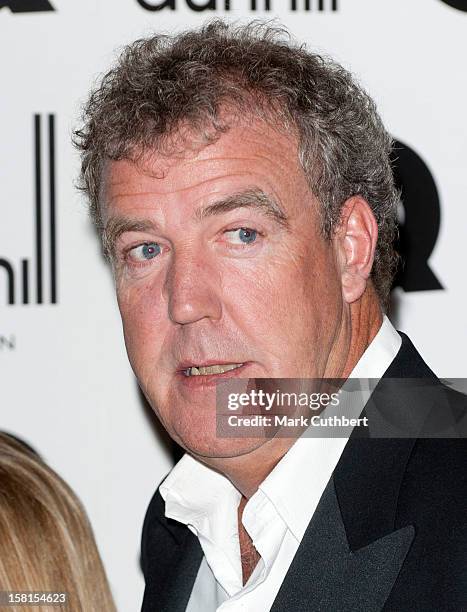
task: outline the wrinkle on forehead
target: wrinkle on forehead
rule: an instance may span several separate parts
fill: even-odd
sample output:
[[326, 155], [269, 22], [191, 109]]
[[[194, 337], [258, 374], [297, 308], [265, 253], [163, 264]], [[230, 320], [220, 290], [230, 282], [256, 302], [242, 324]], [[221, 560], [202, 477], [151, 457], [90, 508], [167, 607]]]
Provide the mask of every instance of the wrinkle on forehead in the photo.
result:
[[107, 209], [119, 200], [135, 197], [142, 198], [154, 196], [183, 198], [188, 191], [197, 199], [196, 192], [201, 193], [200, 198], [204, 197], [203, 191], [212, 193], [224, 189], [221, 185], [225, 181], [249, 182], [249, 186], [261, 188], [277, 198], [280, 191], [297, 191], [299, 186], [308, 189], [308, 183], [299, 159], [297, 139], [292, 135], [281, 132], [260, 120], [247, 125], [237, 126], [224, 133], [213, 143], [196, 150], [185, 150], [183, 154], [172, 157], [163, 156], [157, 151], [151, 151], [140, 157], [138, 162], [127, 160], [109, 161], [106, 166], [104, 179], [105, 187], [101, 200]]
[[[110, 165], [125, 163], [137, 168], [141, 173], [153, 178], [165, 179], [172, 167], [178, 165], [182, 166], [194, 163], [213, 163], [227, 157], [233, 160], [242, 161], [244, 157], [236, 157], [235, 153], [238, 149], [238, 145], [235, 141], [239, 138], [244, 142], [250, 141], [252, 147], [259, 145], [263, 150], [273, 152], [275, 148], [275, 158], [279, 150], [279, 155], [287, 159], [299, 162], [298, 147], [298, 138], [291, 132], [286, 133], [284, 129], [263, 120], [252, 118], [236, 122], [210, 142], [203, 141], [201, 142], [197, 131], [191, 130], [189, 137], [187, 131], [183, 134], [183, 139], [173, 151], [170, 147], [167, 151], [156, 148], [143, 152], [133, 160], [106, 161], [105, 167], [107, 178]], [[219, 144], [225, 152], [221, 157], [212, 154], [212, 150], [217, 150]], [[267, 154], [262, 155], [257, 151], [255, 157], [263, 157], [268, 158]], [[112, 179], [112, 183], [118, 183]]]

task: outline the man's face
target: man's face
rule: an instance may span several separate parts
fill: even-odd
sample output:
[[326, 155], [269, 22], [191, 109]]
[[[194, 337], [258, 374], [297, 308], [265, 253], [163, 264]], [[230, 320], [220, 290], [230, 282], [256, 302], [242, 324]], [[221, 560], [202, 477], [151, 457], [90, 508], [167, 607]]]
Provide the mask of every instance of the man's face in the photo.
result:
[[[144, 393], [170, 435], [193, 454], [206, 457], [225, 457], [246, 454], [266, 441], [216, 438], [215, 382], [229, 377], [248, 378], [322, 377], [326, 372], [341, 319], [343, 297], [333, 244], [320, 236], [316, 201], [310, 191], [297, 156], [297, 142], [258, 121], [246, 126], [234, 126], [213, 144], [167, 159], [156, 154], [141, 167], [127, 161], [110, 162], [105, 172], [103, 214], [114, 259], [117, 294], [129, 358]], [[200, 369], [218, 364], [222, 367], [239, 366], [224, 372]]]

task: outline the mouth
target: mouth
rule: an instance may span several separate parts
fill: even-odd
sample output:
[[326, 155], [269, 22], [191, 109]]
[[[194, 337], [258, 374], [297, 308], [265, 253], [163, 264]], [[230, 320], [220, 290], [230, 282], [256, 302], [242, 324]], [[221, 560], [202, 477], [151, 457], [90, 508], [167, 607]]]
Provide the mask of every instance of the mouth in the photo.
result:
[[227, 363], [223, 364], [216, 364], [204, 366], [202, 365], [194, 365], [189, 367], [182, 370], [182, 373], [187, 377], [195, 376], [218, 375], [237, 369], [243, 366], [243, 363]]
[[198, 389], [200, 390], [210, 388], [215, 388], [218, 383], [226, 381], [231, 378], [248, 376], [245, 372], [250, 364], [250, 362], [217, 362], [213, 360], [209, 362], [195, 364], [186, 362], [181, 363], [177, 371], [177, 378], [184, 388], [193, 390]]

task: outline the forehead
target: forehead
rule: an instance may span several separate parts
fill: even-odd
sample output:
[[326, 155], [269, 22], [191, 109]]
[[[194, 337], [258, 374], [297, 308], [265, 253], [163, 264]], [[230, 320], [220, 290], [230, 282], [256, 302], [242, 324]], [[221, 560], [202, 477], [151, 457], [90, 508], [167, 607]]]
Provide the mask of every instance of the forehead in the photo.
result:
[[156, 195], [160, 202], [196, 202], [212, 195], [226, 195], [242, 188], [259, 188], [281, 200], [287, 196], [308, 190], [308, 185], [298, 157], [298, 146], [296, 137], [277, 130], [261, 120], [253, 120], [246, 125], [236, 125], [220, 135], [214, 143], [202, 146], [186, 148], [179, 153], [167, 156], [154, 152], [147, 155], [137, 164], [127, 160], [111, 161], [104, 168], [101, 200], [104, 205], [102, 213], [104, 217], [116, 209], [134, 205], [136, 197], [140, 201], [146, 197], [153, 199]]

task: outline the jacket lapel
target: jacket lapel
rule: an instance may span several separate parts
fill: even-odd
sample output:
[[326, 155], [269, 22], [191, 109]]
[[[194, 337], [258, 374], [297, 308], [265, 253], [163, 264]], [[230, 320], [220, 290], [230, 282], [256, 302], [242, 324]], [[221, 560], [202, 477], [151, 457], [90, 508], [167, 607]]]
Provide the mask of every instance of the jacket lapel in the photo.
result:
[[[333, 473], [336, 493], [350, 548], [355, 551], [388, 534], [399, 526], [395, 523], [399, 493], [410, 456], [417, 439], [404, 437], [370, 438], [361, 437], [359, 428], [355, 428]], [[437, 380], [434, 374], [423, 361], [407, 336], [401, 333], [402, 345], [396, 357], [376, 387], [374, 392], [377, 396], [388, 379], [399, 378]], [[396, 409], [410, 411], [413, 407], [413, 390], [408, 387], [406, 395], [398, 398], [399, 405]], [[393, 410], [393, 398], [391, 394], [379, 394], [382, 396], [378, 404], [378, 409], [383, 415]], [[366, 406], [365, 411], [372, 410]]]
[[396, 579], [414, 536], [413, 526], [408, 526], [385, 536], [356, 551], [350, 549], [341, 515], [332, 477], [331, 478], [308, 527], [301, 544], [270, 612], [305, 611], [305, 610], [351, 612], [362, 609], [366, 612], [376, 612], [381, 610]]
[[[396, 580], [415, 535], [413, 525], [396, 525], [398, 495], [407, 464], [415, 442], [415, 438], [368, 438], [364, 431], [355, 428], [329, 481], [270, 612], [315, 610], [319, 611], [336, 610], [343, 612], [361, 610], [378, 612], [382, 609]], [[407, 337], [401, 333], [402, 345], [395, 359], [374, 391], [380, 391], [385, 378], [423, 378], [436, 380], [435, 376], [423, 361]], [[387, 415], [392, 410], [389, 404]]]

